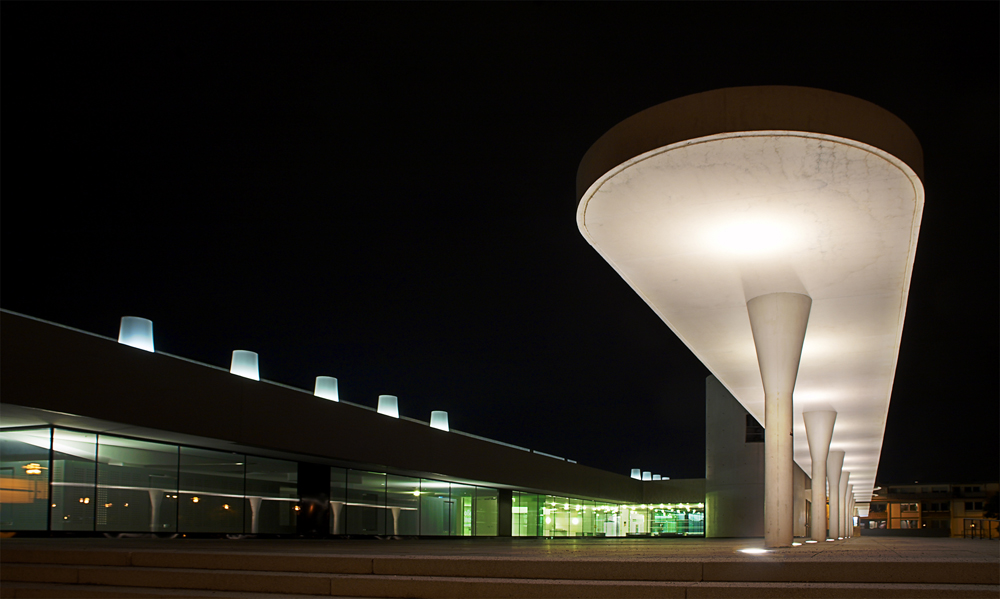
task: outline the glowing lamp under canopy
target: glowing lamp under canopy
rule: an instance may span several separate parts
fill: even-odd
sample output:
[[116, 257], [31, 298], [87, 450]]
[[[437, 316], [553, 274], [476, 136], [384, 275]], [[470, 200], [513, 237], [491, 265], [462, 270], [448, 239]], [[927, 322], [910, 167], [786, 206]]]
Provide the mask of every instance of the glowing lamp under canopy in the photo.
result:
[[649, 471], [643, 471], [642, 474], [642, 480], [645, 481], [651, 481], [652, 479], [652, 473]]
[[398, 407], [398, 397], [391, 395], [380, 395], [378, 398], [378, 405], [377, 409], [378, 413], [395, 418], [399, 418]]
[[636, 468], [632, 468], [631, 471], [630, 477], [637, 480], [641, 480], [642, 476], [641, 475], [641, 469]]
[[239, 376], [257, 381], [259, 381], [258, 356], [255, 352], [244, 350], [234, 350], [232, 358], [231, 373]]
[[430, 419], [430, 427], [433, 428], [448, 432], [450, 430], [449, 425], [448, 415], [447, 411], [432, 411]]
[[652, 476], [652, 480], [657, 481], [661, 480], [661, 475], [659, 474], [653, 474]]
[[154, 347], [152, 325], [152, 321], [144, 318], [131, 316], [126, 316], [121, 318], [120, 330], [118, 339], [119, 343], [147, 351], [154, 352]]
[[334, 377], [324, 376], [316, 376], [314, 395], [315, 396], [330, 400], [335, 402], [339, 402], [339, 394], [338, 379]]

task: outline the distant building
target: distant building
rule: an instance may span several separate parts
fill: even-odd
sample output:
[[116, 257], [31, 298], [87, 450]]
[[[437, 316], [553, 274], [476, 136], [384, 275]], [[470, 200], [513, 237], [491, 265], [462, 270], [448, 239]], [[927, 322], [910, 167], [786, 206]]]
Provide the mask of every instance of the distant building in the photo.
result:
[[993, 529], [992, 538], [999, 538], [996, 516], [987, 519], [987, 507], [991, 501], [995, 501], [1000, 489], [1000, 482], [987, 483], [886, 485], [877, 489], [870, 504], [867, 517], [859, 519], [863, 534], [872, 534], [963, 537], [975, 532], [974, 528], [988, 526]]

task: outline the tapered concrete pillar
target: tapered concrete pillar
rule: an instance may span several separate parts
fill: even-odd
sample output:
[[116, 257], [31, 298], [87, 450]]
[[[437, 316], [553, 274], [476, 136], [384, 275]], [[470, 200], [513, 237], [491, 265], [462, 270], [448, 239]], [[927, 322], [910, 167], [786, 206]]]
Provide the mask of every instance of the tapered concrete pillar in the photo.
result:
[[810, 527], [812, 540], [823, 542], [827, 537], [826, 490], [826, 468], [829, 451], [829, 447], [837, 414], [835, 411], [813, 411], [803, 413], [811, 461], [811, 510]]
[[829, 484], [829, 538], [836, 539], [838, 535], [840, 523], [841, 505], [840, 482], [845, 452], [837, 450], [835, 451], [830, 451], [827, 462], [827, 480]]
[[747, 305], [765, 396], [765, 472], [764, 491], [765, 547], [790, 547], [794, 534], [793, 509], [793, 403], [792, 398], [812, 299], [808, 296], [796, 293], [774, 293], [756, 297], [748, 301]]
[[853, 484], [848, 484], [847, 493], [846, 495], [847, 499], [846, 504], [848, 508], [847, 510], [846, 529], [846, 537], [850, 539], [853, 535], [854, 525], [853, 521], [854, 515]]
[[[847, 499], [847, 493], [848, 481], [850, 473], [849, 471], [842, 471], [839, 483], [839, 493], [841, 509], [839, 515], [839, 525], [838, 538], [846, 538]], [[833, 489], [831, 489], [831, 494], [833, 493]]]

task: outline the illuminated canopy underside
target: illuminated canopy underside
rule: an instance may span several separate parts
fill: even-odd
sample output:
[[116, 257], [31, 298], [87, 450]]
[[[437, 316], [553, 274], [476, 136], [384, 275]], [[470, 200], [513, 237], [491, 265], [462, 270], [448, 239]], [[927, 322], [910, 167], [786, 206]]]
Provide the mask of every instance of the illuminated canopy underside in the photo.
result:
[[824, 134], [783, 130], [722, 133], [674, 143], [640, 154], [603, 174], [582, 194], [577, 221], [584, 236], [759, 422], [764, 423], [764, 394], [745, 302], [758, 295], [783, 291], [809, 294], [813, 301], [795, 389], [794, 460], [808, 473], [811, 467], [802, 411], [832, 409], [838, 412], [831, 448], [846, 451], [845, 465], [859, 501], [869, 501], [879, 461], [923, 203], [923, 186], [914, 171], [901, 160], [868, 144]]

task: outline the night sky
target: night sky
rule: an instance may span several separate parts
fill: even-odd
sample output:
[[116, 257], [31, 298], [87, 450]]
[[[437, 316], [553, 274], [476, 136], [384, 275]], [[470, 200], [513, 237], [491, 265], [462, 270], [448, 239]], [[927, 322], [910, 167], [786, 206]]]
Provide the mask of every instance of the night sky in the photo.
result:
[[402, 415], [427, 420], [432, 409], [448, 410], [452, 427], [627, 474], [633, 466], [676, 478], [704, 476], [704, 379], [709, 373], [577, 231], [575, 171], [587, 148], [616, 123], [657, 103], [720, 87], [778, 84], [818, 87], [864, 98], [896, 114], [914, 130], [924, 147], [926, 202], [879, 473], [879, 483], [996, 481], [998, 477], [998, 221], [998, 3], [676, 4], [61, 4], [8, 2], [3, 4], [2, 113], [2, 308], [114, 337], [122, 315], [152, 318], [159, 350], [227, 368], [233, 348], [257, 351], [263, 378], [311, 390], [315, 375], [338, 376], [342, 399], [374, 407], [378, 394], [397, 394]]

